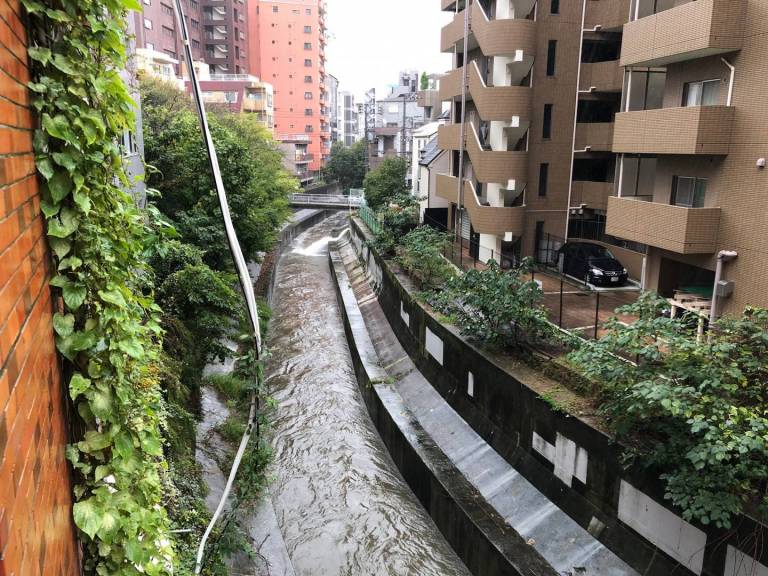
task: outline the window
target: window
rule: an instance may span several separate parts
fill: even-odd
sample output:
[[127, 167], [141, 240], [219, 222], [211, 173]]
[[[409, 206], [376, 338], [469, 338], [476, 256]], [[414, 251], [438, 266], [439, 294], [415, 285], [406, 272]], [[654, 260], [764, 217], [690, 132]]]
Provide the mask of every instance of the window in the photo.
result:
[[151, 20], [147, 18], [144, 18], [144, 25], [145, 29], [151, 30], [153, 29], [153, 25]]
[[553, 104], [545, 104], [544, 107], [543, 119], [542, 138], [547, 139], [551, 139], [551, 130], [552, 118]]
[[549, 163], [541, 163], [540, 166], [539, 176], [538, 197], [544, 197], [547, 195], [548, 181], [548, 175]]
[[307, 50], [311, 50], [312, 48], [312, 44], [309, 42], [305, 43], [304, 44], [304, 49]]
[[648, 156], [639, 156], [625, 155], [623, 158], [621, 171], [622, 179], [620, 183], [620, 196], [625, 197], [644, 197], [649, 199], [653, 196], [655, 185], [657, 166], [657, 158]]
[[172, 7], [168, 5], [161, 3], [161, 12], [164, 14], [172, 16], [174, 15], [174, 11]]
[[294, 15], [298, 15], [300, 14], [300, 10], [299, 9], [295, 9], [292, 11]]
[[556, 60], [556, 56], [557, 40], [549, 40], [548, 45], [547, 57], [546, 74], [548, 76], [555, 76]]
[[551, 0], [551, 6], [550, 13], [553, 14], [559, 14], [559, 0]]
[[146, 48], [150, 50], [154, 50], [155, 48], [153, 43], [146, 42]]
[[277, 13], [279, 10], [278, 6], [276, 5], [275, 4], [272, 8], [273, 13]]
[[312, 27], [308, 25], [309, 26], [304, 26], [304, 32], [307, 33], [311, 33], [312, 31]]
[[305, 76], [304, 78], [304, 82], [307, 83], [312, 83], [312, 76]]
[[309, 133], [314, 131], [313, 126], [311, 125], [306, 125], [305, 128], [305, 132]]
[[192, 38], [191, 44], [192, 48], [199, 49], [201, 45], [199, 40], [193, 39]]
[[170, 38], [175, 38], [175, 31], [172, 29], [165, 26], [162, 26], [162, 34]]
[[308, 8], [305, 10], [305, 14], [307, 15], [311, 15], [312, 12], [310, 8]]
[[666, 82], [666, 72], [662, 71], [654, 71], [648, 72], [642, 71], [632, 70], [625, 75], [622, 106], [622, 110], [627, 111], [637, 111], [659, 109], [663, 107], [663, 101]]
[[700, 208], [704, 207], [707, 184], [707, 180], [702, 178], [673, 176], [671, 204], [690, 208]]
[[720, 87], [721, 81], [717, 79], [715, 80], [710, 80], [694, 82], [689, 82], [684, 85], [682, 106], [686, 107], [697, 106], [709, 106], [719, 104], [720, 98]]
[[312, 65], [312, 60], [310, 59], [305, 59], [304, 62], [304, 66], [307, 67], [311, 67]]
[[307, 100], [312, 100], [313, 98], [313, 93], [311, 92], [305, 92], [304, 95], [304, 99]]
[[200, 24], [198, 20], [192, 19], [191, 20], [191, 27], [194, 29], [199, 29]]
[[306, 110], [305, 108], [304, 115], [307, 116], [312, 116], [313, 114], [313, 109], [309, 108], [307, 108]]

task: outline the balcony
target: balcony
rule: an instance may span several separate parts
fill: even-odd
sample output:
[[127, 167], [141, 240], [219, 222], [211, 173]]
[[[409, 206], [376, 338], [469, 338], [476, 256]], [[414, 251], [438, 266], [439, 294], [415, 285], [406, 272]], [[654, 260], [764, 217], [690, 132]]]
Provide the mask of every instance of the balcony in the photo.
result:
[[455, 45], [464, 38], [464, 11], [463, 11], [456, 14], [452, 22], [442, 28], [441, 35], [441, 52], [453, 52]]
[[590, 151], [609, 152], [612, 150], [613, 143], [614, 123], [577, 123], [576, 134], [576, 150], [584, 150], [588, 147]]
[[489, 19], [479, 2], [472, 5], [471, 24], [472, 32], [481, 50], [485, 56], [516, 56], [516, 60], [522, 60], [524, 54], [534, 55], [536, 50], [536, 24], [534, 20], [520, 19]]
[[[468, 122], [465, 137], [466, 149], [474, 171], [475, 176], [480, 183], [498, 183], [509, 189], [516, 189], [516, 182], [527, 182], [527, 175], [528, 153], [519, 151], [494, 151], [484, 149], [481, 145], [475, 128]], [[459, 150], [461, 125], [453, 124], [438, 128], [438, 147], [445, 150]]]
[[739, 50], [742, 46], [744, 27], [744, 19], [746, 0], [696, 0], [640, 19], [625, 25], [622, 45], [621, 62], [622, 66], [662, 66], [673, 63]]
[[630, 11], [630, 0], [589, 0], [587, 3], [587, 9], [585, 23], [585, 28], [589, 29], [593, 29], [599, 26], [602, 31], [620, 31], [623, 25], [627, 22]]
[[418, 106], [423, 108], [426, 107], [439, 107], [441, 103], [437, 90], [421, 90], [417, 92], [417, 99], [416, 101]]
[[680, 254], [712, 254], [716, 249], [721, 212], [720, 208], [688, 208], [627, 198], [609, 197], [608, 204], [606, 234], [638, 242]]
[[526, 86], [510, 86], [488, 87], [482, 78], [477, 64], [473, 61], [470, 65], [469, 90], [481, 119], [487, 121], [502, 121], [518, 125], [530, 123], [532, 102], [532, 89]]
[[[526, 210], [525, 206], [511, 207], [498, 207], [481, 205], [477, 197], [475, 189], [471, 182], [465, 181], [464, 186], [464, 205], [469, 213], [472, 226], [475, 232], [500, 236], [511, 234], [516, 237], [522, 236], [525, 228], [525, 216]], [[456, 205], [458, 194], [458, 178], [446, 175], [437, 175], [436, 195]]]
[[658, 154], [725, 155], [729, 153], [732, 127], [734, 122], [734, 108], [726, 106], [703, 106], [699, 107], [682, 107], [620, 113], [616, 115], [613, 143], [613, 151], [619, 153]]
[[452, 70], [440, 78], [439, 94], [440, 101], [448, 101], [461, 96], [462, 92], [462, 81], [464, 68], [460, 67]]
[[607, 207], [608, 199], [613, 193], [614, 187], [614, 182], [573, 181], [571, 195], [570, 207], [578, 207], [584, 204], [587, 208], [606, 211]]
[[620, 66], [618, 61], [612, 60], [603, 62], [589, 63], [582, 63], [580, 81], [580, 90], [604, 93], [615, 92], [619, 93], [623, 91], [624, 73], [624, 69]]

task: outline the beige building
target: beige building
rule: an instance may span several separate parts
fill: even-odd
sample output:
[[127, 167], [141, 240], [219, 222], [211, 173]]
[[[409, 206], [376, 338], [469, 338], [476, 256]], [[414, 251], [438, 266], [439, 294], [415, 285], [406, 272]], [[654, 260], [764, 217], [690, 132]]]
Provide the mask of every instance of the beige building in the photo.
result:
[[[442, 9], [456, 13], [453, 21], [442, 30], [442, 51], [454, 54], [454, 69], [440, 81], [440, 98], [452, 104], [452, 124], [440, 129], [439, 146], [451, 152], [450, 169], [439, 179], [436, 194], [453, 204], [452, 218], [483, 261], [493, 254], [532, 256], [545, 263], [565, 240], [582, 239], [607, 244], [642, 285], [670, 297], [684, 292], [711, 299], [721, 250], [739, 254], [722, 259], [719, 312], [737, 313], [747, 304], [768, 306], [765, 282], [768, 177], [763, 166], [768, 153], [768, 99], [761, 88], [768, 70], [768, 4], [763, 0], [594, 0], [575, 2], [516, 0], [441, 0]], [[459, 174], [463, 174], [463, 210], [458, 210]]]

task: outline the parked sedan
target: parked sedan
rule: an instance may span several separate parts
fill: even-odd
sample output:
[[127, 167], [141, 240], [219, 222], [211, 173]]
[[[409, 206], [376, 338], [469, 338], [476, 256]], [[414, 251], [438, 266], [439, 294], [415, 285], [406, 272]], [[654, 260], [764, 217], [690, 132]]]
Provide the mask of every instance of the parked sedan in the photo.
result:
[[613, 255], [610, 251], [601, 245], [582, 242], [568, 242], [560, 248], [558, 254], [562, 256], [563, 273], [584, 280], [589, 283], [595, 285], [621, 286], [626, 283], [628, 276], [627, 270]]

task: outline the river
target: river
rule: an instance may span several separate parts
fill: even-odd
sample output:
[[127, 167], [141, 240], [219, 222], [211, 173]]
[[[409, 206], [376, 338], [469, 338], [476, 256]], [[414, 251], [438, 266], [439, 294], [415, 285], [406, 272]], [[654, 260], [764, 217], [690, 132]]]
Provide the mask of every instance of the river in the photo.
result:
[[274, 297], [274, 311], [268, 342], [271, 355], [268, 363], [267, 386], [277, 405], [271, 417], [274, 454], [270, 491], [277, 518], [296, 575], [372, 576], [385, 575], [452, 576], [469, 574], [399, 474], [366, 411], [354, 373], [328, 265], [328, 243], [334, 229], [345, 225], [347, 214], [336, 214], [300, 235], [280, 261]]

